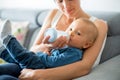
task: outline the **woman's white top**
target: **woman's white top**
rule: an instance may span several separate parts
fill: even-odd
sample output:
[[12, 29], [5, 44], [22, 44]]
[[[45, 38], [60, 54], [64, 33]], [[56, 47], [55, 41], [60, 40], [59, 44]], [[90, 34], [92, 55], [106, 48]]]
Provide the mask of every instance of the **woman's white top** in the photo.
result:
[[[104, 48], [106, 41], [106, 37], [108, 36], [106, 36], [102, 45], [101, 49], [97, 58], [93, 66], [93, 68], [99, 64], [101, 58], [102, 52]], [[52, 27], [55, 28], [57, 24], [57, 23], [61, 17], [62, 15], [63, 14], [59, 11], [58, 10], [52, 22]], [[91, 20], [93, 23], [97, 18], [93, 16], [92, 16], [91, 16], [89, 20]]]

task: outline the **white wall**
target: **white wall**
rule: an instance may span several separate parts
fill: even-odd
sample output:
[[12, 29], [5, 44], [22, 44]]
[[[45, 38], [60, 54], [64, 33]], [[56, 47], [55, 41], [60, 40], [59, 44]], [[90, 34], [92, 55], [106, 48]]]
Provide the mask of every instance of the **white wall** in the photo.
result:
[[[55, 7], [55, 5], [53, 1], [54, 0], [0, 0], [0, 8], [20, 8], [35, 9], [50, 9]], [[96, 10], [96, 11], [100, 10], [105, 11], [119, 11], [120, 13], [120, 7], [119, 3], [120, 5], [120, 0], [81, 0], [82, 6], [84, 9], [88, 10], [92, 10], [92, 11]]]
[[54, 2], [52, 1], [54, 0], [0, 0], [0, 8], [20, 8], [33, 9], [43, 9], [54, 8], [55, 6]]
[[120, 0], [81, 0], [82, 2], [83, 9], [84, 8], [88, 10], [92, 10], [93, 11], [94, 10], [99, 11], [97, 10], [104, 11], [115, 11], [120, 12]]

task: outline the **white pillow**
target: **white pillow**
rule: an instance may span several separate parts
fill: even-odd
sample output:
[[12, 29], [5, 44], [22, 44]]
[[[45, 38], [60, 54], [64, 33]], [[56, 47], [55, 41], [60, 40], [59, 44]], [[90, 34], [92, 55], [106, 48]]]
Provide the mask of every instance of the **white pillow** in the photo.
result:
[[28, 32], [29, 22], [12, 22], [12, 33], [23, 46], [26, 36], [27, 32]]
[[102, 55], [103, 50], [105, 46], [107, 35], [106, 35], [104, 39], [104, 41], [102, 45], [101, 49], [97, 58], [92, 68], [96, 67], [99, 63]]
[[[27, 21], [19, 21], [21, 22], [15, 21], [11, 21], [12, 31], [12, 33], [17, 39], [20, 43], [22, 45], [23, 45], [26, 37], [27, 31], [28, 33], [29, 26], [29, 22]], [[3, 22], [3, 20], [0, 20], [0, 27]]]

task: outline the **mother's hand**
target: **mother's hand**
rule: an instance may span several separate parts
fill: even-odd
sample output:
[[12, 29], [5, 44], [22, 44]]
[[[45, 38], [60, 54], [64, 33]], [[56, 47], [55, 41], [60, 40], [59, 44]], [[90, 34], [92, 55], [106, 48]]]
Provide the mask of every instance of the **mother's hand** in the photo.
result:
[[42, 74], [44, 74], [44, 71], [46, 70], [42, 69], [37, 70], [39, 69], [34, 70], [30, 69], [23, 69], [21, 72], [21, 73], [19, 77], [20, 80], [46, 80]]
[[51, 49], [55, 48], [53, 49], [61, 48], [65, 46], [67, 42], [67, 38], [65, 36], [61, 36], [54, 41], [55, 42], [49, 43], [48, 40], [50, 37], [51, 36], [49, 36], [45, 37], [42, 41], [42, 43], [38, 45], [34, 45], [31, 49], [31, 51], [35, 52], [35, 53], [40, 51], [48, 54], [49, 56], [50, 54]]
[[51, 37], [49, 36], [48, 36], [44, 38], [41, 44], [37, 45], [33, 45], [30, 50], [36, 53], [37, 52], [42, 51], [40, 52], [48, 53], [49, 55], [49, 51], [52, 49], [49, 47], [48, 39]]
[[56, 39], [53, 43], [51, 43], [53, 48], [61, 48], [65, 46], [68, 40], [67, 39], [65, 36], [60, 36], [60, 37]]
[[23, 69], [21, 72], [21, 73], [19, 77], [20, 80], [35, 80], [33, 78], [34, 70], [30, 69]]

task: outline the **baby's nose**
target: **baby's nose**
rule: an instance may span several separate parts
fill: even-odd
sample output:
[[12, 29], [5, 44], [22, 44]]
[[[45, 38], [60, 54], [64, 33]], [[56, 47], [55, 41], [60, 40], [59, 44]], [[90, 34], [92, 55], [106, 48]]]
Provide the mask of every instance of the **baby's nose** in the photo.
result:
[[70, 31], [69, 34], [71, 36], [73, 36], [74, 32], [72, 31]]

